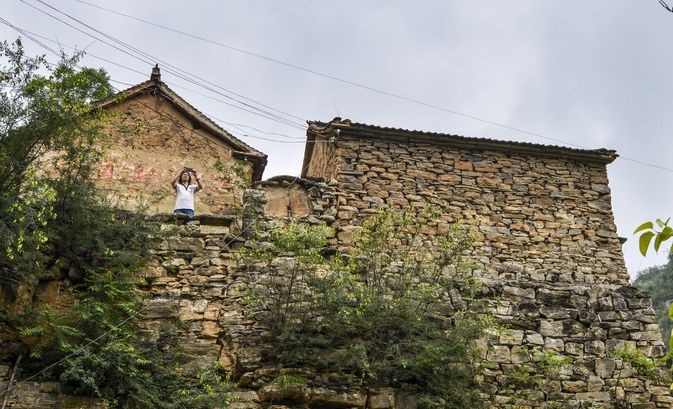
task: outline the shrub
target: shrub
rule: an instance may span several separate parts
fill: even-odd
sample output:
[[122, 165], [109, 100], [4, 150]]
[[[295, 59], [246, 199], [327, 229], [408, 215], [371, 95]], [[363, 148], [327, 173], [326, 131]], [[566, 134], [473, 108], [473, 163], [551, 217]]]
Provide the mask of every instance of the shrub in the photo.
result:
[[464, 256], [471, 248], [471, 239], [467, 228], [456, 224], [444, 234], [436, 234], [438, 213], [430, 207], [402, 212], [382, 209], [365, 222], [348, 255], [334, 254], [327, 249], [327, 239], [331, 234], [328, 228], [294, 224], [274, 229], [268, 236], [260, 235], [242, 251], [240, 261], [258, 278], [250, 284], [251, 308], [266, 310], [265, 320], [276, 344], [275, 358], [284, 366], [310, 366], [356, 375], [362, 386], [405, 385], [445, 408], [475, 406], [477, 401], [473, 380], [475, 368], [473, 343], [491, 325], [489, 320], [468, 313], [464, 300], [475, 288]]
[[31, 355], [23, 363], [24, 374], [39, 374], [43, 379], [60, 380], [69, 392], [105, 399], [112, 408], [207, 408], [214, 404], [226, 407], [226, 394], [233, 386], [215, 367], [195, 372], [179, 368], [180, 353], [173, 348], [169, 354], [161, 339], [140, 339], [136, 323], [145, 301], [136, 287], [140, 278], [138, 274], [150, 255], [149, 249], [158, 238], [158, 228], [140, 211], [132, 213], [120, 209], [107, 193], [97, 190], [92, 173], [105, 148], [106, 136], [102, 133], [109, 115], [98, 108], [94, 102], [110, 95], [112, 91], [104, 71], [78, 67], [79, 55], [64, 57], [52, 68], [43, 57], [25, 57], [21, 41], [14, 44], [0, 43], [0, 188], [3, 193], [0, 197], [0, 288], [10, 294], [22, 281], [37, 284], [45, 271], [62, 259], [69, 265], [68, 278], [75, 285], [69, 289], [76, 303], [67, 311], [54, 311], [48, 307], [19, 317], [1, 314], [2, 324], [20, 332]]

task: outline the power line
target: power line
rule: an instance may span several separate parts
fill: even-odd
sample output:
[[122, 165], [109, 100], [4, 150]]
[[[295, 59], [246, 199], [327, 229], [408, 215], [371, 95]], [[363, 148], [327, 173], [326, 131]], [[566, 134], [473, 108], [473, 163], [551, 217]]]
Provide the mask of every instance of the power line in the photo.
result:
[[[89, 346], [99, 341], [107, 336], [141, 313], [151, 305], [151, 301], [144, 306], [133, 312], [126, 318], [94, 339], [88, 342], [56, 362], [44, 368], [38, 372], [26, 378], [15, 383], [14, 386], [8, 385], [7, 389], [0, 394], [0, 397], [6, 395], [13, 390], [16, 389], [19, 385], [37, 377], [52, 368], [64, 362], [69, 358], [79, 353]], [[59, 56], [61, 55], [38, 40], [31, 36], [25, 34], [23, 30], [13, 25], [0, 16], [0, 22], [9, 26], [19, 33], [24, 35], [35, 43]], [[246, 231], [252, 227], [254, 223], [260, 219], [263, 215], [258, 215], [235, 236], [229, 241], [230, 243], [236, 240], [243, 235]], [[290, 189], [296, 182], [300, 178], [302, 173], [306, 170], [309, 164], [307, 163], [298, 174], [286, 188], [289, 194]], [[166, 291], [154, 298], [159, 298], [170, 293], [170, 289]], [[139, 101], [143, 105], [161, 114], [160, 112], [149, 106]], [[185, 125], [179, 122], [173, 121], [187, 129]]]
[[[280, 136], [282, 136], [291, 139], [299, 139], [304, 140], [304, 138], [294, 137], [286, 134], [264, 131], [258, 129], [251, 126], [247, 125], [232, 123], [219, 119], [217, 120], [221, 122], [233, 126], [243, 126], [248, 128], [257, 130], [258, 132]], [[227, 105], [232, 105], [213, 97], [199, 92], [170, 82], [165, 83], [174, 87], [192, 92], [196, 94], [204, 97]], [[216, 119], [213, 115], [208, 114], [206, 115], [210, 117]], [[303, 126], [301, 130], [304, 130]]]
[[60, 56], [60, 54], [48, 46], [44, 44], [35, 38], [34, 39], [31, 35], [20, 28], [12, 24], [11, 23], [0, 16], [0, 22], [8, 26], [16, 31], [20, 34], [23, 35], [36, 43], [57, 56]]
[[253, 52], [179, 30], [100, 6], [81, 0], [73, 0], [80, 3], [103, 10], [147, 24], [215, 45], [288, 67], [318, 76], [385, 95], [430, 108], [438, 110], [507, 129], [552, 141], [580, 148], [584, 147], [563, 140], [550, 137], [544, 135], [490, 120], [432, 104], [423, 101], [384, 90], [353, 81], [340, 78], [333, 75], [327, 74], [308, 68]]
[[[241, 136], [248, 137], [277, 143], [294, 144], [298, 144], [305, 143], [305, 139], [299, 140], [281, 140], [265, 137], [263, 137], [251, 134], [239, 127], [234, 125], [229, 125], [231, 126], [239, 131]], [[206, 115], [214, 120], [221, 123], [228, 124], [227, 122], [220, 119], [210, 114], [206, 113]]]
[[[34, 0], [41, 4], [67, 17], [115, 42], [144, 56], [149, 57], [180, 72], [192, 77], [196, 78], [210, 85], [257, 104], [264, 107], [280, 113], [289, 117], [303, 121], [304, 119], [302, 118], [277, 109], [250, 98], [249, 98], [213, 83], [192, 73], [186, 71], [159, 59], [129, 44], [124, 42], [113, 36], [111, 36], [62, 11], [43, 0]], [[246, 104], [242, 102], [238, 101], [240, 104]], [[196, 84], [202, 86], [202, 84]]]
[[[551, 141], [579, 148], [588, 149], [584, 146], [560, 139], [551, 137], [535, 132], [528, 131], [523, 129], [502, 123], [486, 119], [475, 115], [465, 113], [450, 109], [392, 92], [369, 86], [368, 85], [345, 79], [292, 63], [267, 56], [237, 47], [226, 44], [201, 36], [187, 32], [104, 7], [82, 0], [74, 0], [76, 2], [143, 23], [198, 40], [274, 63], [321, 77], [405, 101], [430, 108], [506, 129]], [[624, 160], [666, 171], [673, 172], [673, 168], [670, 168], [623, 156], [619, 157]]]
[[[82, 51], [85, 56], [92, 57], [124, 69], [137, 73], [141, 75], [146, 76], [146, 72], [143, 72], [130, 67], [126, 66], [105, 58], [91, 53], [87, 51], [81, 50], [76, 47], [65, 45], [60, 42], [47, 37], [25, 29], [22, 29], [23, 32], [28, 33], [36, 37], [56, 44], [63, 48], [67, 48], [76, 51]], [[126, 84], [129, 85], [135, 85], [133, 84]], [[122, 83], [119, 81], [114, 81], [118, 82]]]
[[[298, 140], [303, 142], [306, 139], [302, 137], [296, 137], [276, 132], [264, 131], [250, 125], [228, 122], [207, 114], [211, 118], [217, 119], [217, 121], [236, 128], [240, 130], [244, 136], [274, 142], [298, 143], [296, 142], [290, 142], [257, 136], [242, 130], [238, 126], [249, 128], [261, 133], [280, 136], [290, 139]], [[183, 89], [209, 99], [237, 108], [239, 107], [195, 90], [165, 81], [164, 82], [176, 88]], [[85, 51], [85, 55], [101, 60], [119, 67], [144, 76], [146, 73], [140, 71]], [[34, 36], [59, 45], [59, 46], [78, 51], [79, 49], [75, 47], [62, 44], [57, 41], [30, 31], [29, 30], [21, 29], [20, 33], [28, 33]], [[134, 86], [132, 84], [112, 79], [109, 81], [128, 86]], [[7, 21], [3, 19], [0, 22]]]
[[[166, 117], [172, 122], [178, 126], [181, 127], [190, 132], [194, 130], [189, 128], [185, 125], [171, 116], [166, 114], [147, 104], [146, 104], [139, 100], [136, 100], [136, 102], [145, 107], [155, 112], [161, 117]], [[41, 42], [35, 39], [31, 36], [26, 37], [35, 42], [39, 45], [49, 50], [54, 53], [59, 57], [60, 55]], [[11, 25], [9, 26], [21, 34], [23, 34], [23, 30], [17, 26]], [[118, 93], [123, 91], [113, 86], [112, 85], [113, 90]], [[9, 25], [9, 22], [3, 18], [1, 22]], [[46, 64], [53, 65], [48, 62]], [[77, 68], [80, 66], [76, 64]]]
[[[291, 115], [246, 97], [208, 81], [175, 66], [165, 61], [140, 50], [81, 21], [63, 12], [41, 0], [36, 0], [41, 4], [52, 9], [110, 40], [118, 44], [119, 46], [112, 44], [107, 41], [77, 27], [52, 14], [33, 5], [24, 0], [19, 1], [75, 30], [118, 50], [131, 57], [139, 60], [147, 64], [153, 65], [152, 60], [160, 62], [169, 68], [164, 70], [186, 81], [237, 102], [254, 110], [261, 112], [263, 117], [278, 122], [282, 124], [300, 129], [303, 129], [303, 124], [294, 122], [278, 115], [236, 99], [189, 77], [193, 77], [211, 84], [216, 87], [245, 99], [252, 101], [257, 104], [277, 111], [289, 116]], [[258, 112], [252, 112], [254, 115]], [[126, 48], [131, 51], [124, 50]]]
[[[159, 62], [169, 67], [166, 71], [184, 80], [235, 101], [240, 104], [263, 113], [265, 118], [292, 126], [303, 129], [303, 124], [297, 124], [280, 116], [256, 107], [215, 90], [208, 86], [189, 78], [190, 76], [206, 82], [223, 90], [263, 106], [265, 105], [256, 101], [219, 86], [179, 68], [163, 60], [158, 58], [101, 31], [92, 26], [87, 24], [52, 6], [42, 0], [35, 0], [39, 3], [59, 13], [93, 31], [114, 42], [121, 46], [130, 50], [134, 53], [141, 55], [142, 59], [124, 50], [123, 51], [129, 56], [139, 59], [144, 62], [148, 59]], [[116, 49], [120, 50], [118, 47], [89, 33], [74, 27], [55, 16], [28, 3], [24, 0], [20, 1], [45, 14], [83, 33]], [[291, 115], [270, 107], [268, 108], [281, 112], [286, 115]]]
[[[80, 3], [94, 7], [171, 31], [220, 46], [245, 53], [277, 63], [331, 79], [394, 97], [403, 99], [411, 102], [463, 116], [493, 125], [529, 135], [538, 137], [578, 148], [587, 149], [586, 147], [578, 144], [532, 132], [475, 116], [447, 109], [382, 90], [336, 77], [292, 64], [254, 53], [181, 31], [109, 9], [102, 7], [80, 0], [74, 0]], [[670, 172], [673, 172], [671, 168], [624, 156], [620, 156], [620, 159], [634, 163]], [[87, 35], [119, 50], [119, 48], [104, 41], [71, 25], [56, 17], [28, 3], [24, 0], [20, 1], [65, 24]], [[188, 90], [205, 97], [248, 112], [276, 121], [276, 119], [267, 116], [258, 112], [252, 112], [246, 109], [198, 92], [187, 88], [181, 87]], [[106, 34], [89, 26], [51, 6], [41, 0], [35, 0], [57, 11], [107, 37], [112, 39], [117, 42], [121, 42]], [[217, 93], [226, 97], [231, 98], [212, 89], [176, 73], [176, 76], [208, 90]], [[295, 143], [256, 136], [243, 132], [243, 135], [258, 139], [276, 142]], [[139, 71], [132, 69], [99, 57], [95, 57], [109, 62], [115, 65], [140, 73]], [[152, 56], [122, 42], [121, 43], [142, 54], [154, 58]], [[293, 125], [302, 130], [305, 129], [303, 125]], [[129, 53], [121, 50], [132, 57], [137, 58]], [[221, 122], [226, 123], [228, 122], [218, 119]], [[286, 135], [282, 135], [293, 139], [295, 139]], [[51, 48], [50, 51], [56, 53]], [[171, 84], [178, 87], [177, 84]]]
[[304, 140], [306, 138], [302, 137], [295, 137], [285, 134], [269, 131], [267, 131], [261, 130], [253, 126], [244, 124], [228, 122], [223, 120], [220, 121], [224, 123], [231, 126], [240, 126], [246, 128], [252, 129], [260, 133], [271, 135], [274, 135], [286, 137], [290, 139], [300, 139]]

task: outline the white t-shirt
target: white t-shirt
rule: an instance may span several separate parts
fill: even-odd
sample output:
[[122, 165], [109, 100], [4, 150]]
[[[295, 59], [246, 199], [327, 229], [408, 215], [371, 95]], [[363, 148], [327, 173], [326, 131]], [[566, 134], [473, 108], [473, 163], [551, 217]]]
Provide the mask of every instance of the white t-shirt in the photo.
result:
[[186, 187], [182, 184], [178, 183], [176, 186], [176, 200], [175, 209], [187, 209], [194, 210], [194, 194], [198, 189], [198, 185], [190, 185]]

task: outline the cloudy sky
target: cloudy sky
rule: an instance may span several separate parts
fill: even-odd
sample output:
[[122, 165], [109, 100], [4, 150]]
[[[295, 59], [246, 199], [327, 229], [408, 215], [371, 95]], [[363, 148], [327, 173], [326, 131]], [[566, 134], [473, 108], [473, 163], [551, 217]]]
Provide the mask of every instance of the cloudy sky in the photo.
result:
[[[358, 0], [326, 1], [196, 0], [186, 1], [74, 0], [3, 0], [0, 17], [35, 36], [52, 49], [74, 47], [86, 50], [85, 65], [105, 67], [119, 89], [147, 80], [153, 63], [158, 62], [162, 68], [162, 79], [187, 100], [254, 147], [270, 155], [265, 177], [281, 174], [298, 175], [301, 165], [305, 120], [328, 120], [337, 116], [364, 123], [482, 137], [591, 148], [615, 148], [622, 157], [608, 168], [619, 235], [630, 238], [623, 248], [631, 275], [648, 266], [665, 262], [666, 254], [642, 259], [631, 233], [644, 220], [673, 215], [673, 164], [670, 159], [673, 146], [673, 15], [653, 0], [560, 0], [554, 1], [522, 0], [496, 1], [474, 0], [424, 1]], [[145, 54], [137, 59], [118, 49], [128, 50], [93, 29], [136, 48]], [[95, 5], [202, 38], [201, 40], [91, 6]], [[16, 39], [16, 31], [0, 23], [0, 39]], [[25, 45], [31, 54], [48, 52], [26, 38]], [[526, 131], [516, 131], [493, 123]]]

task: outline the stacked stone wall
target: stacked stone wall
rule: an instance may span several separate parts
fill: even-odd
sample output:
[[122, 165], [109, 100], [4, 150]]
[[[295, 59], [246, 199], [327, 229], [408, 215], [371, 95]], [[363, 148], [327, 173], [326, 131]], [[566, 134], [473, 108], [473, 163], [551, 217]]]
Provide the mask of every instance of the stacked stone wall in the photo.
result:
[[[480, 306], [506, 328], [499, 339], [480, 348], [487, 370], [484, 374], [485, 394], [494, 407], [546, 407], [562, 401], [564, 407], [626, 407], [641, 408], [672, 407], [666, 383], [644, 379], [618, 356], [620, 350], [639, 351], [652, 358], [662, 357], [664, 350], [649, 297], [630, 286], [612, 213], [605, 164], [536, 155], [453, 148], [439, 144], [385, 141], [378, 138], [349, 138], [347, 134], [330, 133], [338, 156], [333, 164], [340, 194], [337, 216], [338, 246], [346, 249], [363, 220], [382, 206], [404, 209], [429, 202], [443, 209], [446, 222], [465, 221], [473, 224], [479, 235], [473, 256], [479, 262], [476, 274], [483, 283], [488, 301]], [[536, 394], [514, 388], [511, 381], [513, 373], [522, 367], [533, 368], [545, 353], [569, 358], [576, 368], [553, 381], [537, 370], [540, 383]], [[428, 235], [441, 234], [441, 229], [425, 231]]]
[[472, 220], [476, 223], [480, 238], [477, 252], [487, 272], [495, 278], [498, 270], [509, 265], [521, 267], [516, 276], [545, 281], [562, 281], [570, 283], [614, 282], [627, 283], [628, 277], [612, 213], [607, 174], [604, 164], [579, 163], [573, 160], [498, 152], [460, 149], [434, 144], [387, 142], [342, 137], [337, 140], [337, 179], [340, 196], [338, 218], [343, 242], [351, 240], [349, 232], [377, 207], [384, 206], [403, 208], [428, 202], [441, 207], [448, 221]]
[[[474, 302], [474, 307], [495, 317], [505, 329], [491, 342], [481, 344], [479, 350], [484, 363], [484, 371], [480, 378], [484, 396], [493, 408], [529, 407], [552, 407], [557, 403], [566, 408], [611, 407], [646, 408], [671, 407], [673, 401], [668, 395], [668, 386], [638, 373], [616, 353], [620, 350], [638, 350], [648, 356], [662, 356], [663, 348], [649, 297], [627, 283], [547, 281], [545, 275], [524, 275], [524, 267], [502, 263], [489, 279], [485, 276], [482, 297]], [[190, 222], [173, 241], [166, 242], [156, 253], [158, 260], [153, 264], [158, 278], [153, 282], [151, 291], [157, 296], [146, 315], [148, 328], [158, 328], [158, 322], [172, 316], [178, 319], [184, 329], [180, 334], [180, 343], [194, 354], [190, 361], [205, 365], [217, 361], [238, 380], [242, 390], [236, 393], [235, 407], [270, 408], [274, 400], [285, 402], [286, 408], [358, 407], [363, 408], [413, 408], [413, 402], [391, 390], [364, 390], [336, 386], [332, 388], [304, 386], [291, 392], [290, 402], [273, 382], [283, 371], [273, 365], [268, 345], [259, 342], [269, 335], [258, 314], [251, 313], [246, 298], [246, 288], [257, 279], [237, 269], [232, 250], [244, 245], [248, 237], [247, 226], [255, 225], [263, 230], [292, 221], [283, 213], [290, 198], [272, 193], [277, 189], [289, 189], [295, 187], [306, 193], [310, 211], [302, 220], [314, 224], [329, 223], [338, 228], [339, 199], [345, 192], [336, 192], [332, 186], [307, 180], [281, 178], [259, 184], [258, 189], [247, 191], [243, 222], [231, 219], [219, 227], [210, 226], [215, 219]], [[535, 366], [544, 353], [571, 358], [571, 369], [565, 369], [551, 379]], [[535, 390], [512, 387], [512, 374], [524, 366], [530, 367], [539, 383]], [[267, 212], [272, 208], [280, 209], [281, 218]], [[370, 402], [389, 402], [373, 407]]]
[[[7, 394], [0, 393], [0, 407], [4, 402], [6, 409], [107, 409], [108, 405], [99, 400], [91, 398], [70, 396], [62, 393], [60, 384], [57, 382], [46, 382], [32, 381], [16, 383], [16, 381], [26, 376], [19, 368], [15, 373], [12, 388]], [[6, 365], [0, 365], [0, 384], [4, 387], [0, 390], [4, 393], [11, 377], [13, 367]]]
[[[447, 222], [459, 219], [461, 210], [472, 216], [492, 210], [476, 225], [481, 233], [476, 259], [482, 262], [481, 276], [484, 286], [480, 299], [474, 300], [471, 308], [494, 316], [504, 329], [494, 340], [478, 345], [484, 367], [479, 379], [484, 398], [492, 408], [615, 408], [648, 409], [673, 407], [667, 385], [639, 373], [617, 354], [620, 349], [640, 351], [648, 356], [661, 356], [663, 349], [650, 299], [623, 279], [623, 264], [615, 263], [616, 270], [611, 270], [616, 238], [608, 234], [591, 236], [591, 230], [614, 228], [609, 210], [609, 191], [597, 185], [606, 185], [605, 172], [592, 165], [575, 170], [592, 174], [590, 179], [573, 183], [573, 197], [555, 199], [517, 219], [509, 201], [520, 200], [519, 207], [544, 197], [541, 193], [527, 202], [523, 184], [514, 188], [514, 177], [498, 175], [454, 162], [454, 166], [467, 168], [457, 184], [448, 188], [399, 173], [397, 179], [401, 190], [419, 189], [404, 195], [405, 203], [386, 183], [375, 183], [374, 170], [345, 170], [334, 185], [311, 180], [282, 177], [263, 182], [246, 192], [244, 207], [231, 216], [202, 215], [189, 222], [171, 216], [164, 219], [164, 228], [173, 234], [156, 249], [146, 272], [150, 305], [144, 312], [142, 327], [149, 337], [167, 325], [177, 328], [178, 345], [188, 354], [184, 363], [204, 367], [217, 362], [238, 381], [239, 390], [232, 395], [232, 409], [284, 409], [329, 408], [416, 409], [413, 399], [391, 388], [367, 390], [333, 382], [325, 384], [307, 384], [283, 389], [274, 381], [288, 369], [275, 367], [266, 326], [260, 321], [261, 311], [251, 310], [246, 288], [260, 278], [238, 268], [234, 252], [248, 241], [254, 228], [264, 231], [294, 220], [331, 225], [339, 233], [332, 239], [335, 246], [347, 247], [353, 230], [378, 206], [386, 204], [401, 207], [428, 199], [448, 209]], [[570, 166], [544, 162], [533, 167], [546, 175], [544, 185], [550, 191], [575, 177]], [[493, 195], [493, 201], [466, 194], [480, 190], [462, 178], [490, 177], [512, 185], [511, 190], [487, 191], [484, 196]], [[571, 359], [572, 365], [550, 378], [537, 366], [542, 353]], [[513, 374], [529, 367], [536, 386], [512, 384]], [[558, 259], [543, 252], [544, 246], [569, 248], [567, 257]], [[53, 392], [43, 406], [29, 406], [17, 396], [14, 407], [59, 407]], [[341, 145], [340, 166], [358, 168]], [[368, 160], [383, 162], [379, 147], [374, 146]], [[57, 386], [24, 384], [20, 386], [37, 388], [47, 394]], [[514, 223], [530, 227], [530, 232], [515, 234]], [[423, 148], [418, 162], [428, 162], [427, 154], [436, 150]], [[558, 244], [552, 235], [567, 227], [568, 237], [561, 235]], [[542, 220], [537, 214], [558, 217], [555, 221]], [[377, 198], [386, 188], [391, 194], [386, 198]], [[514, 159], [506, 155], [497, 156], [501, 162]], [[587, 256], [579, 257], [583, 245], [587, 247]], [[573, 215], [572, 223], [558, 215]], [[434, 187], [424, 194], [419, 186]], [[554, 172], [560, 172], [555, 182], [550, 179]], [[574, 222], [579, 233], [570, 231]], [[537, 232], [548, 232], [535, 240]], [[425, 231], [428, 236], [442, 231]], [[521, 244], [509, 244], [519, 237]], [[525, 186], [534, 190], [532, 181]], [[334, 373], [326, 378], [339, 379]], [[584, 242], [593, 237], [593, 245]], [[597, 257], [604, 252], [611, 257]]]

